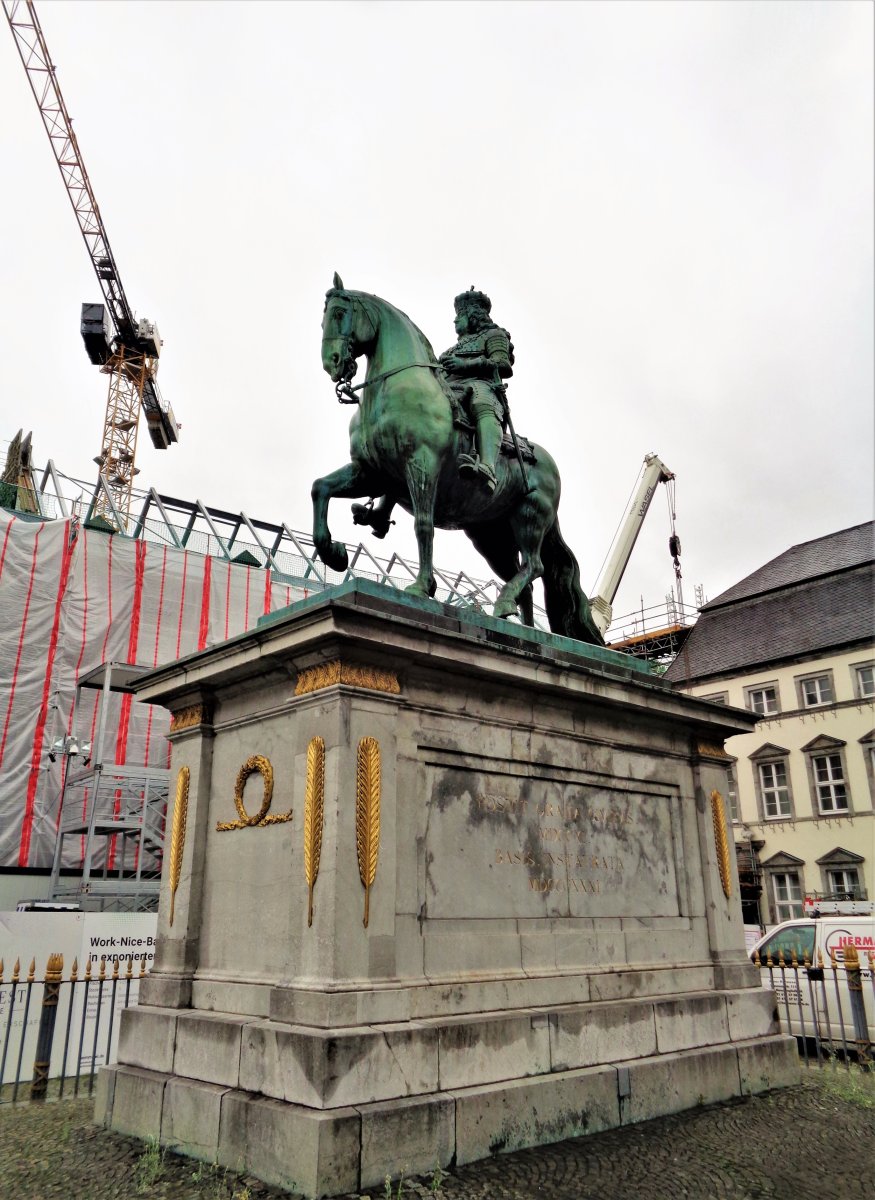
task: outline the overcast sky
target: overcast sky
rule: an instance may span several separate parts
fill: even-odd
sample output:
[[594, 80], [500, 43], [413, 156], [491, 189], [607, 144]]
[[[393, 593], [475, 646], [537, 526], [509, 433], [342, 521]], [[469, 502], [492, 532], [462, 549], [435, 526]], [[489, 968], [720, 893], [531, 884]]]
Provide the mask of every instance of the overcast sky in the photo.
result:
[[[39, 15], [130, 302], [164, 337], [159, 383], [183, 427], [178, 447], [159, 453], [141, 428], [139, 485], [309, 530], [311, 480], [347, 462], [349, 410], [339, 408], [319, 357], [323, 295], [337, 269], [348, 287], [380, 294], [406, 311], [440, 351], [453, 342], [453, 296], [471, 284], [490, 292], [494, 317], [511, 331], [518, 361], [508, 395], [517, 430], [551, 450], [563, 476], [562, 527], [592, 585], [646, 452], [655, 450], [675, 473], [687, 602], [699, 582], [711, 598], [789, 546], [871, 518], [873, 501], [873, 7], [869, 2], [589, 3], [62, 3], [37, 0]], [[87, 360], [78, 329], [80, 302], [101, 297], [9, 31], [0, 30], [0, 143], [6, 185], [0, 191], [0, 442], [30, 427], [38, 464], [51, 456], [68, 475], [93, 479], [105, 404], [105, 379]], [[667, 503], [657, 496], [614, 610], [659, 602], [672, 585]], [[435, 561], [489, 575], [463, 534], [439, 534]], [[403, 514], [380, 550], [413, 551], [412, 520]], [[334, 535], [358, 542], [347, 502], [335, 501]]]

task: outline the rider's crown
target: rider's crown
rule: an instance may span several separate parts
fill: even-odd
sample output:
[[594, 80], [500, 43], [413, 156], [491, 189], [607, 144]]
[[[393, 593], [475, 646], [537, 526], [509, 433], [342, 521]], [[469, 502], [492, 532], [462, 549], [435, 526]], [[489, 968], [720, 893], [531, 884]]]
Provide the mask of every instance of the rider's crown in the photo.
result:
[[454, 304], [456, 313], [473, 308], [479, 308], [483, 310], [488, 314], [491, 310], [491, 300], [486, 294], [475, 289], [473, 286], [467, 291], [462, 293], [455, 298]]

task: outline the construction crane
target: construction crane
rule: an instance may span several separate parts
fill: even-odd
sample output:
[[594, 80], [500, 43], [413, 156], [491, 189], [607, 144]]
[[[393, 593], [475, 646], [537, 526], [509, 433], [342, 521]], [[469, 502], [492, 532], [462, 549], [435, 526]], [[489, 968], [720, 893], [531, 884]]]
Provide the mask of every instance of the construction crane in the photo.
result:
[[[624, 519], [618, 529], [590, 601], [593, 620], [603, 635], [612, 620], [612, 606], [642, 526], [659, 483], [673, 485], [675, 476], [655, 454], [647, 454], [644, 459], [643, 466]], [[674, 505], [670, 504], [672, 515], [672, 530], [669, 546], [673, 559], [682, 610], [683, 602], [680, 586], [681, 576], [679, 559], [681, 548], [674, 526]]]
[[157, 449], [165, 449], [178, 440], [178, 427], [171, 407], [162, 399], [155, 379], [162, 344], [156, 326], [146, 319], [137, 319], [128, 301], [42, 31], [32, 0], [2, 0], [2, 4], [102, 292], [103, 303], [82, 304], [80, 329], [90, 361], [109, 377], [108, 396], [100, 454], [96, 457], [102, 483], [91, 517], [101, 517], [110, 527], [125, 532], [130, 514], [140, 409], [144, 411], [152, 443]]

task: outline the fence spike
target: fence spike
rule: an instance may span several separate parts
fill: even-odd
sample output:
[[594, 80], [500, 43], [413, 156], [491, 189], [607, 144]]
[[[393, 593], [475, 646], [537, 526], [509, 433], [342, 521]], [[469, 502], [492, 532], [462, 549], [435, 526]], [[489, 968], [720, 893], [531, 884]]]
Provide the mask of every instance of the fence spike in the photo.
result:
[[20, 969], [20, 961], [17, 957], [13, 969], [13, 973], [12, 982], [17, 983], [19, 979]]
[[791, 964], [793, 968], [798, 968], [799, 964], [795, 945], [791, 950]]
[[105, 956], [101, 956], [100, 963], [99, 977], [99, 981], [104, 981], [106, 977], [106, 960]]
[[824, 965], [824, 961], [822, 949], [818, 947], [817, 955], [819, 968], [823, 969]]
[[836, 953], [835, 948], [831, 946], [829, 949], [831, 964], [833, 971], [837, 970], [837, 964]]
[[761, 965], [759, 950], [755, 950], [754, 955], [754, 965], [759, 968]]
[[4, 982], [3, 981], [4, 969], [4, 960], [0, 957], [0, 983]]
[[74, 982], [78, 979], [78, 957], [75, 957], [72, 964], [71, 973], [71, 981]]
[[116, 957], [113, 964], [113, 969], [112, 980], [117, 981], [119, 977], [119, 961]]
[[767, 949], [767, 957], [766, 964], [767, 962], [767, 967], [771, 969], [774, 965], [771, 949]]
[[779, 948], [778, 953], [778, 963], [779, 967], [783, 969], [786, 966], [783, 948]]
[[811, 961], [808, 950], [806, 948], [803, 953], [803, 965], [806, 969], [811, 966]]
[[32, 958], [29, 969], [28, 974], [28, 982], [33, 984], [35, 977], [35, 958]]
[[140, 976], [141, 980], [145, 975], [146, 969], [146, 958], [145, 954], [141, 956], [140, 963]]
[[85, 980], [90, 982], [92, 975], [92, 960], [90, 954], [86, 961]]
[[62, 977], [63, 969], [63, 955], [59, 953], [53, 953], [49, 955], [45, 973], [45, 982], [60, 982]]
[[129, 980], [132, 978], [133, 962], [133, 956], [128, 956], [126, 963], [126, 979]]

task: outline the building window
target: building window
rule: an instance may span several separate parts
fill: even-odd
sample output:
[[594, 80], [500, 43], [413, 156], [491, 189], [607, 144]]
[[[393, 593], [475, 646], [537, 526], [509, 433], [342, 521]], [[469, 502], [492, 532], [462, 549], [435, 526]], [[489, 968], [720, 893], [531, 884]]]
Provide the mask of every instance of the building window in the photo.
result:
[[728, 692], [721, 692], [717, 693], [709, 694], [700, 697], [702, 700], [723, 705], [728, 705], [729, 701]]
[[815, 786], [815, 792], [820, 814], [831, 815], [835, 813], [847, 813], [849, 805], [841, 755], [837, 753], [813, 755], [811, 759]]
[[862, 699], [875, 697], [875, 667], [871, 664], [868, 664], [854, 667], [854, 672], [855, 690], [857, 698]]
[[739, 823], [741, 819], [738, 804], [737, 783], [735, 769], [735, 763], [727, 764], [726, 770], [727, 776], [727, 799], [729, 812], [732, 823]]
[[870, 795], [875, 805], [875, 729], [859, 739], [864, 761]]
[[791, 818], [792, 812], [786, 769], [786, 762], [780, 761], [759, 763], [758, 768], [763, 814], [766, 819]]
[[832, 703], [834, 699], [832, 676], [828, 673], [811, 676], [797, 680], [801, 708], [809, 708], [821, 706]]
[[837, 899], [856, 900], [862, 898], [862, 890], [857, 869], [853, 868], [828, 869], [826, 873], [828, 890], [832, 898]]
[[778, 686], [770, 684], [747, 688], [745, 690], [745, 697], [747, 705], [752, 711], [761, 715], [773, 715], [779, 712]]
[[773, 877], [773, 893], [775, 914], [778, 922], [789, 920], [803, 916], [802, 890], [798, 871], [774, 872]]

